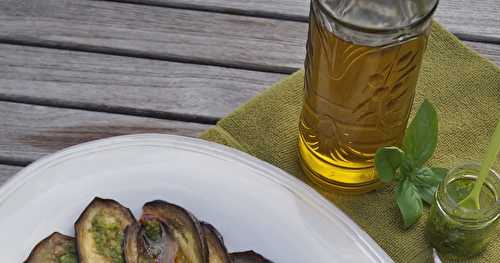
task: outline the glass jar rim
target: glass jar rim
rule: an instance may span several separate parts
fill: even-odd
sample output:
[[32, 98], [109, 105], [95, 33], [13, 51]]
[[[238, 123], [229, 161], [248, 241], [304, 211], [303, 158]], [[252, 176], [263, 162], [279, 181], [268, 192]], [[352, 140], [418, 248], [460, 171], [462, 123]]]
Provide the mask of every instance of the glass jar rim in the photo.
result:
[[311, 0], [317, 2], [321, 12], [322, 12], [335, 22], [343, 26], [352, 30], [357, 31], [368, 33], [381, 34], [393, 34], [404, 31], [410, 28], [415, 28], [423, 24], [429, 20], [432, 16], [437, 8], [438, 4], [440, 0], [436, 0], [434, 6], [423, 16], [417, 20], [413, 22], [403, 26], [394, 27], [390, 28], [383, 28], [364, 27], [353, 24], [342, 20], [336, 17], [332, 12], [325, 4], [323, 1], [317, 0]]
[[[459, 171], [467, 168], [479, 171], [480, 167], [480, 164], [475, 162], [467, 162], [455, 167], [448, 172], [439, 188], [436, 192], [436, 198], [439, 204], [441, 203], [437, 192], [442, 191], [446, 199], [447, 205], [442, 207], [447, 214], [452, 217], [461, 221], [473, 221], [479, 223], [486, 221], [486, 222], [493, 221], [500, 217], [500, 210], [499, 206], [500, 202], [500, 192], [494, 191], [495, 197], [495, 202], [490, 206], [478, 209], [465, 209], [459, 206], [457, 202], [450, 195], [447, 190], [448, 190], [447, 185], [453, 181], [450, 177], [455, 174]], [[473, 219], [463, 216], [459, 216], [453, 211], [448, 211], [448, 209], [456, 210], [454, 209], [458, 209], [465, 214], [478, 214], [482, 215], [481, 220], [476, 220], [480, 218]], [[493, 177], [500, 182], [500, 174], [491, 168], [489, 170], [488, 177]], [[477, 177], [477, 173], [473, 173], [469, 178], [475, 181]], [[476, 178], [471, 177], [476, 175]]]

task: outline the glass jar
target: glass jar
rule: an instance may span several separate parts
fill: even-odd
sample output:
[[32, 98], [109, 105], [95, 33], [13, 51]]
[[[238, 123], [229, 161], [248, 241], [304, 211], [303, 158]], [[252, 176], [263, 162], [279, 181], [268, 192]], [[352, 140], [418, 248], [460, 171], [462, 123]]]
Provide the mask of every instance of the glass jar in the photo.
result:
[[413, 101], [419, 71], [431, 25], [431, 17], [438, 4], [437, 0], [311, 0], [309, 31], [305, 64], [305, 98], [299, 125], [299, 149], [301, 165], [309, 178], [325, 190], [335, 189], [350, 192], [365, 192], [373, 189], [380, 185], [374, 166], [374, 156], [377, 149], [384, 146], [401, 144]]
[[433, 247], [437, 249], [441, 256], [450, 259], [456, 259], [465, 258], [477, 255], [483, 251], [494, 236], [500, 215], [500, 175], [491, 169], [481, 190], [480, 199], [480, 209], [468, 209], [460, 206], [459, 202], [465, 198], [473, 188], [473, 185], [479, 174], [480, 166], [477, 164], [465, 164], [450, 171], [438, 188], [436, 192], [434, 201], [431, 207], [430, 214], [426, 225], [425, 232], [426, 237]]

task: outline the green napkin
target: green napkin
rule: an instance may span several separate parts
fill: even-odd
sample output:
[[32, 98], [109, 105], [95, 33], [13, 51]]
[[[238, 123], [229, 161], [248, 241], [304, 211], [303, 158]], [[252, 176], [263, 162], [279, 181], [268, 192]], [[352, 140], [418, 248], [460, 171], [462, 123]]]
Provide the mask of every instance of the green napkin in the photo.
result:
[[[467, 160], [480, 160], [494, 128], [495, 121], [500, 115], [500, 69], [463, 45], [459, 40], [436, 23], [434, 23], [419, 79], [415, 104], [419, 105], [425, 95], [437, 108], [440, 120], [439, 125], [439, 143], [432, 164], [450, 168]], [[300, 168], [297, 155], [298, 129], [298, 122], [303, 100], [303, 69], [274, 85], [218, 122], [217, 126], [205, 132], [200, 137], [239, 149], [277, 166], [311, 185]], [[403, 230], [400, 213], [394, 201], [393, 186], [387, 186], [381, 190], [358, 196], [353, 196], [336, 193], [327, 194], [326, 197], [353, 219], [358, 224], [397, 262], [431, 262], [432, 251], [425, 239], [423, 231], [428, 212], [427, 207], [418, 224], [408, 230]], [[496, 237], [485, 253], [473, 260], [479, 262], [500, 262], [500, 241]], [[494, 165], [498, 172], [499, 161]]]

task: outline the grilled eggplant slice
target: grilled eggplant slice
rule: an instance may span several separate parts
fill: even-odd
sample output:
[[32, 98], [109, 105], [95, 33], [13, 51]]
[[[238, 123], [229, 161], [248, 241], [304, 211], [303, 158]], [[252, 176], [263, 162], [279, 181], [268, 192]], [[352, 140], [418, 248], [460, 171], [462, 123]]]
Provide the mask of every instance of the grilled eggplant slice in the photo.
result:
[[118, 263], [125, 262], [122, 249], [124, 238], [124, 232], [127, 227], [136, 221], [130, 210], [112, 199], [103, 199], [96, 197], [87, 207], [83, 212], [75, 224], [76, 240], [79, 263]]
[[77, 255], [76, 250], [75, 239], [71, 237], [55, 232], [49, 236], [41, 241], [34, 247], [25, 263], [77, 263]]
[[164, 224], [155, 220], [143, 222], [143, 225], [135, 223], [127, 227], [124, 248], [125, 261], [128, 263], [172, 263], [179, 262], [176, 259], [180, 251], [177, 243], [168, 229]]
[[210, 224], [205, 222], [201, 222], [201, 225], [208, 249], [209, 256], [207, 261], [210, 263], [230, 263], [229, 255], [225, 246], [222, 235], [217, 231], [217, 229]]
[[163, 201], [158, 200], [147, 203], [143, 206], [143, 215], [141, 220], [158, 220], [167, 226], [179, 246], [180, 250], [178, 257], [179, 262], [194, 263], [208, 263], [208, 251], [200, 224], [194, 216], [182, 207]]
[[231, 262], [234, 263], [271, 263], [273, 262], [265, 258], [261, 255], [253, 251], [246, 251], [242, 252], [230, 253]]

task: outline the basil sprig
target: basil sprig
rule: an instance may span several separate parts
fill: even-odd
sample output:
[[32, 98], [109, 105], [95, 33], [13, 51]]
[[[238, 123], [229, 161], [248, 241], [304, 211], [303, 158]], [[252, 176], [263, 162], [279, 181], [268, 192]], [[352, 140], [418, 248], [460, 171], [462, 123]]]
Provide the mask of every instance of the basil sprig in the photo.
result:
[[422, 214], [423, 201], [430, 204], [434, 198], [434, 194], [439, 184], [443, 179], [447, 173], [447, 169], [434, 167], [430, 168], [424, 165], [427, 160], [431, 158], [435, 150], [437, 142], [438, 123], [436, 111], [428, 100], [424, 100], [416, 115], [406, 130], [403, 142], [402, 149], [394, 146], [384, 147], [377, 150], [375, 158], [375, 163], [378, 174], [382, 182], [387, 183], [394, 181], [397, 183], [395, 190], [397, 204], [401, 212], [405, 228], [409, 227], [416, 223]]

